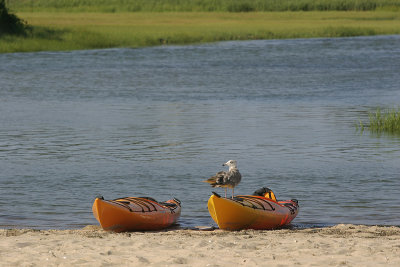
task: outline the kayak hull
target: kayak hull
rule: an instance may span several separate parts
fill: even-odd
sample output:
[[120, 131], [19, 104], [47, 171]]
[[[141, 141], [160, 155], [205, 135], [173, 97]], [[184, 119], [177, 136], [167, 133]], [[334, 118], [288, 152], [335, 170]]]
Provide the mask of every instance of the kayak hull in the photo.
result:
[[271, 199], [260, 196], [237, 196], [234, 200], [220, 197], [220, 196], [213, 194], [208, 201], [208, 209], [211, 216], [220, 229], [229, 230], [234, 230], [251, 229], [260, 230], [277, 229], [290, 223], [297, 215], [299, 210], [299, 206], [296, 200], [280, 201], [275, 201]]
[[166, 201], [161, 203], [149, 198], [137, 198], [130, 197], [113, 200], [105, 200], [101, 198], [96, 198], [92, 207], [93, 214], [104, 230], [117, 232], [151, 230], [160, 230], [168, 227], [177, 222], [181, 212], [181, 208], [180, 201], [176, 199]]

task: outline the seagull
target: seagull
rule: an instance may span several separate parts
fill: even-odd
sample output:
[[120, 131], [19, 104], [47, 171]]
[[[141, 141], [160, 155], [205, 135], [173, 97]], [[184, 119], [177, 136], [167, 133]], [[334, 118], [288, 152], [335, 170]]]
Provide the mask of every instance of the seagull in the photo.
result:
[[237, 162], [234, 160], [229, 160], [229, 161], [223, 164], [222, 166], [228, 166], [229, 168], [228, 172], [222, 171], [218, 172], [218, 173], [210, 178], [202, 182], [206, 182], [210, 184], [211, 184], [212, 187], [224, 187], [225, 189], [225, 198], [227, 198], [227, 187], [232, 188], [232, 200], [234, 197], [234, 187], [240, 183], [241, 179], [241, 175], [237, 167]]

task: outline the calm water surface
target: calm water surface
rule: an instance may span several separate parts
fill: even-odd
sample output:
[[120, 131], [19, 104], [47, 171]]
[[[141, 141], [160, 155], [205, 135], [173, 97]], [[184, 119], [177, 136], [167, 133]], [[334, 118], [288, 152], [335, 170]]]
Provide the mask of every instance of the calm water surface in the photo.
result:
[[304, 227], [342, 223], [400, 225], [400, 137], [357, 132], [354, 125], [359, 119], [368, 121], [368, 113], [377, 107], [390, 108], [400, 105], [400, 35], [356, 38], [230, 42], [190, 46], [173, 46], [137, 49], [118, 49], [64, 52], [18, 53], [0, 54], [0, 227], [75, 228], [97, 223], [90, 210], [95, 196], [102, 195], [108, 199], [126, 196], [151, 196], [161, 201], [177, 196], [183, 203], [181, 226], [213, 225], [207, 209], [207, 201], [212, 189], [201, 181], [223, 169], [222, 163], [235, 158], [244, 179], [234, 192], [247, 195], [262, 186], [269, 186], [280, 199], [297, 198], [302, 206], [294, 226]]

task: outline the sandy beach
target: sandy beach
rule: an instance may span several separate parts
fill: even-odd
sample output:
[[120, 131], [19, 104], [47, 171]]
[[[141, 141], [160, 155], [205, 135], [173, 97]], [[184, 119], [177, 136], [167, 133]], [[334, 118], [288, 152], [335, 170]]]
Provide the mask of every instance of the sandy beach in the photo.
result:
[[330, 227], [293, 230], [287, 229], [271, 231], [262, 231], [246, 230], [234, 232], [224, 231], [218, 229], [208, 231], [192, 229], [178, 229], [155, 232], [134, 232], [117, 234], [103, 231], [99, 226], [90, 226], [77, 230], [43, 230], [21, 229], [0, 229], [0, 266], [167, 266], [293, 266], [297, 265], [304, 266], [400, 266], [400, 227], [393, 227], [346, 225], [340, 225]]

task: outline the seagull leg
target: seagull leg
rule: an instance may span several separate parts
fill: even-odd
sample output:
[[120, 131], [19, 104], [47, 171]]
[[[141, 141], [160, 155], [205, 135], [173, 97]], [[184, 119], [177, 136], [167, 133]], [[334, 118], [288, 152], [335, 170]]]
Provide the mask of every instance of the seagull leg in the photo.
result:
[[232, 199], [234, 199], [234, 188], [232, 188]]
[[227, 198], [227, 188], [225, 186], [225, 198]]

